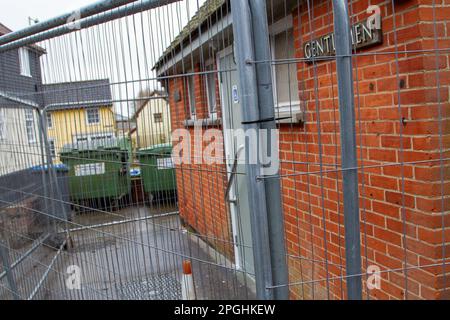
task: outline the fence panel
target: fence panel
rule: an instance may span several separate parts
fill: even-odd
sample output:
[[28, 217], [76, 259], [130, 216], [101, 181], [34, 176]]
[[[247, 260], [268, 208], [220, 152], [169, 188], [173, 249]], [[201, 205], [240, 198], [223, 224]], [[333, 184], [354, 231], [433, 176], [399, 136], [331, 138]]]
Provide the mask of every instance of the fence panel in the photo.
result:
[[[276, 86], [284, 84], [284, 90], [276, 90], [276, 101], [287, 110], [291, 119], [288, 124], [279, 124], [281, 174], [277, 177], [267, 175], [266, 179], [281, 179], [289, 271], [289, 286], [292, 297], [302, 299], [344, 299], [361, 297], [367, 299], [448, 299], [448, 180], [448, 93], [448, 33], [444, 30], [449, 18], [438, 13], [448, 9], [449, 1], [376, 1], [291, 1], [270, 0], [268, 4], [275, 48], [271, 62], [275, 69], [273, 78]], [[344, 24], [347, 16], [351, 31], [346, 38]], [[347, 162], [355, 151], [358, 163]], [[347, 148], [353, 139], [357, 149]], [[276, 42], [281, 42], [283, 50], [277, 50]], [[345, 177], [353, 173], [353, 182]], [[347, 15], [338, 15], [339, 11], [347, 11]], [[357, 287], [362, 279], [362, 289]], [[254, 61], [260, 65], [266, 61]]]
[[120, 2], [99, 12], [84, 9], [0, 38], [0, 299], [240, 299], [289, 297], [295, 299], [448, 299], [449, 135], [449, 0], [368, 1], [231, 0], [141, 0]]
[[[130, 5], [94, 14], [70, 25], [62, 26], [34, 35], [22, 36], [2, 46], [0, 55], [15, 54], [18, 43], [31, 51], [38, 45], [42, 53], [35, 62], [40, 65], [42, 82], [37, 85], [38, 91], [22, 89], [18, 84], [5, 89], [5, 96], [11, 95], [19, 104], [32, 101], [37, 96], [37, 115], [44, 125], [42, 150], [38, 153], [44, 160], [35, 164], [46, 170], [50, 167], [53, 188], [43, 195], [33, 188], [21, 190], [30, 180], [30, 160], [23, 165], [24, 172], [15, 167], [11, 170], [17, 177], [9, 187], [15, 193], [23, 190], [24, 198], [34, 197], [65, 208], [68, 216], [51, 216], [48, 206], [31, 211], [33, 219], [48, 217], [53, 228], [49, 237], [58, 241], [43, 241], [17, 265], [38, 266], [29, 277], [26, 268], [16, 269], [14, 276], [20, 295], [9, 297], [26, 299], [181, 299], [190, 288], [198, 299], [226, 299], [254, 297], [252, 274], [236, 265], [231, 220], [225, 199], [227, 169], [223, 162], [203, 167], [202, 159], [181, 162], [172, 156], [173, 132], [183, 127], [189, 135], [202, 126], [202, 122], [211, 129], [220, 127], [220, 114], [215, 52], [210, 43], [233, 44], [225, 32], [207, 36], [199, 43], [195, 40], [187, 40], [188, 44], [201, 49], [204, 63], [209, 59], [208, 71], [183, 64], [192, 58], [198, 59], [197, 54], [183, 49], [181, 62], [171, 65], [173, 52], [165, 48], [180, 45], [175, 36], [181, 32], [193, 32], [202, 26], [185, 26], [190, 19], [209, 24], [226, 16], [228, 11], [213, 17], [194, 15], [198, 11], [211, 13], [211, 4], [203, 5], [195, 1], [137, 1]], [[175, 108], [176, 85], [197, 85], [208, 81], [209, 95], [191, 86], [190, 95], [196, 100], [195, 113], [188, 114], [184, 93], [179, 93], [182, 108]], [[185, 288], [189, 283], [183, 275], [183, 261], [190, 261], [195, 287]], [[1, 150], [5, 157], [24, 156], [30, 146], [24, 142], [24, 150]], [[9, 225], [2, 228], [25, 237], [25, 231]], [[212, 5], [220, 8], [226, 5], [224, 1], [215, 1]], [[2, 186], [8, 185], [9, 175], [4, 175]], [[14, 263], [17, 257], [10, 252], [9, 263]], [[251, 245], [243, 246], [248, 255], [252, 253]], [[2, 287], [8, 294], [8, 284], [5, 279]], [[9, 241], [5, 247], [12, 252], [13, 246]], [[28, 286], [21, 285], [25, 278], [30, 280]], [[18, 121], [28, 121], [24, 114]], [[10, 199], [16, 206], [19, 199]], [[25, 123], [16, 128], [28, 128]]]

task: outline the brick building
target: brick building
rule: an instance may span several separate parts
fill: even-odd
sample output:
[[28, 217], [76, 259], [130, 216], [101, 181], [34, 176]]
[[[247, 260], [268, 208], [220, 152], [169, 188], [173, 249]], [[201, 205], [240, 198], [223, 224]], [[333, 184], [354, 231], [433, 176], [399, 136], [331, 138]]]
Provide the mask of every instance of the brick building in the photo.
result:
[[[449, 259], [450, 183], [448, 159], [450, 145], [449, 106], [450, 63], [447, 49], [450, 43], [450, 1], [413, 0], [395, 1], [350, 1], [355, 49], [358, 55], [353, 58], [359, 167], [361, 234], [363, 273], [373, 264], [381, 269], [381, 288], [364, 292], [372, 299], [449, 299], [450, 283], [444, 273], [443, 258]], [[290, 281], [294, 284], [290, 288], [291, 298], [345, 298], [345, 256], [341, 173], [336, 169], [340, 167], [339, 118], [335, 60], [322, 57], [332, 53], [333, 14], [331, 1], [286, 1], [268, 0], [268, 9], [273, 59], [284, 62], [273, 66], [275, 107], [280, 135], [281, 185]], [[236, 187], [231, 193], [240, 201], [226, 201], [226, 191], [234, 156], [240, 149], [223, 129], [240, 127], [238, 80], [233, 59], [232, 19], [228, 0], [212, 0], [205, 3], [159, 60], [155, 67], [169, 94], [172, 129], [188, 128], [192, 144], [200, 143], [194, 138], [207, 128], [223, 130], [223, 164], [193, 163], [177, 167], [180, 213], [186, 225], [198, 232], [213, 246], [251, 274], [254, 268], [251, 256], [248, 209], [245, 180], [238, 173]], [[363, 24], [372, 14], [367, 9], [371, 4], [380, 7], [381, 25], [376, 34], [366, 30]]]

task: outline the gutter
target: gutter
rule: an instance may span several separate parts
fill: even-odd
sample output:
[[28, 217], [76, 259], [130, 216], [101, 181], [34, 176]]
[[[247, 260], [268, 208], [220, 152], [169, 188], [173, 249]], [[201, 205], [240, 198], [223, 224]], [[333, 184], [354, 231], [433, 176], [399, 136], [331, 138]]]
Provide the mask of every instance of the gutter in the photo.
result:
[[[35, 102], [30, 100], [24, 99], [11, 95], [7, 92], [3, 91], [0, 90], [0, 97], [13, 102], [18, 103], [22, 105], [26, 105], [27, 106], [35, 109], [39, 109], [40, 105]], [[15, 107], [10, 107], [15, 109], [20, 108], [25, 108], [22, 106], [13, 106]]]
[[229, 13], [224, 16], [213, 25], [204, 32], [202, 32], [200, 36], [191, 42], [189, 46], [183, 47], [182, 43], [177, 47], [181, 47], [181, 50], [177, 54], [172, 57], [165, 59], [167, 57], [171, 55], [171, 52], [161, 57], [157, 63], [152, 69], [156, 71], [157, 76], [163, 75], [179, 62], [186, 58], [190, 57], [192, 53], [207, 44], [216, 36], [232, 25], [233, 21], [232, 15]]

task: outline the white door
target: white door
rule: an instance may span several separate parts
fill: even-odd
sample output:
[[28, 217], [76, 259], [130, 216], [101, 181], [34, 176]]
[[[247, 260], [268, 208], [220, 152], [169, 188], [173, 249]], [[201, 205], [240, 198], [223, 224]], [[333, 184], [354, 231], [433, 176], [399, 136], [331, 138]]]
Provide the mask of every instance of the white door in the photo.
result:
[[[242, 128], [242, 120], [239, 90], [239, 79], [234, 58], [232, 49], [228, 48], [218, 54], [218, 68], [225, 71], [220, 73], [220, 84], [223, 120], [223, 125], [225, 133], [225, 151], [229, 181], [232, 174], [234, 160], [239, 154], [243, 159], [245, 156], [245, 151], [243, 145], [239, 145], [237, 140], [229, 129], [238, 129]], [[245, 172], [245, 167], [242, 161], [237, 164], [233, 181], [229, 194], [229, 203], [233, 227], [233, 231], [235, 244], [235, 257], [237, 267], [250, 273], [254, 274], [254, 265], [252, 245], [251, 229], [247, 182]]]

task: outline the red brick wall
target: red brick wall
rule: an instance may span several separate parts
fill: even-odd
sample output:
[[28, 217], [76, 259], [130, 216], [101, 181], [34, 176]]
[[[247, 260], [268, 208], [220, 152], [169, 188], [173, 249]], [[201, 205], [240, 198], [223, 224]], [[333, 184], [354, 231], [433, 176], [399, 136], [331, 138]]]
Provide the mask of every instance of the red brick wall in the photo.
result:
[[[362, 243], [368, 245], [362, 248], [364, 271], [367, 265], [377, 265], [383, 270], [403, 268], [406, 254], [407, 267], [442, 263], [442, 210], [449, 211], [449, 169], [446, 161], [443, 189], [446, 195], [445, 208], [441, 208], [440, 162], [421, 163], [392, 166], [381, 165], [394, 162], [407, 162], [439, 159], [439, 127], [436, 76], [436, 61], [440, 69], [440, 99], [443, 119], [441, 124], [445, 136], [443, 142], [447, 152], [442, 158], [448, 157], [449, 139], [449, 83], [450, 76], [448, 52], [443, 53], [437, 60], [434, 53], [403, 53], [398, 54], [398, 67], [393, 54], [360, 56], [354, 59], [355, 97], [357, 128], [359, 166], [374, 166], [359, 171], [361, 220]], [[300, 175], [282, 179], [287, 244], [290, 255], [304, 258], [289, 258], [290, 280], [294, 282], [332, 278], [329, 282], [329, 291], [325, 280], [291, 287], [292, 298], [327, 298], [328, 291], [331, 298], [345, 298], [345, 282], [338, 278], [345, 273], [345, 256], [341, 173], [331, 173]], [[321, 171], [320, 165], [294, 165], [285, 161], [319, 163], [321, 150], [323, 170], [334, 170], [334, 163], [340, 163], [339, 121], [335, 62], [320, 62], [314, 65], [298, 62], [298, 78], [301, 95], [306, 102], [306, 124], [302, 127], [282, 126], [282, 174]], [[395, 17], [398, 51], [434, 49], [434, 39], [431, 0], [395, 1]], [[303, 58], [303, 42], [311, 40], [310, 23], [314, 31], [313, 39], [331, 32], [333, 20], [330, 1], [315, 1], [309, 20], [307, 4], [293, 10], [295, 42], [298, 58]], [[434, 299], [443, 297], [442, 266], [413, 269], [408, 271], [408, 298]], [[391, 299], [403, 299], [405, 295], [405, 275], [401, 272], [382, 273], [382, 289], [370, 291], [370, 298]], [[366, 53], [395, 51], [392, 1], [370, 1], [381, 6], [383, 37], [383, 45], [360, 51]], [[449, 47], [450, 42], [449, 25], [450, 1], [444, 0], [436, 9], [437, 42], [440, 48]], [[354, 21], [361, 21], [368, 17], [365, 11], [370, 2], [362, 0], [353, 2]], [[448, 214], [445, 220], [447, 245], [446, 256], [450, 257], [448, 245], [450, 233]], [[403, 152], [400, 148], [400, 129], [403, 135]], [[318, 145], [318, 131], [321, 131], [321, 149]], [[318, 125], [316, 109], [320, 112], [320, 129]], [[404, 190], [404, 213], [402, 209], [402, 190]], [[400, 101], [401, 115], [397, 112]]]
[[[443, 51], [437, 60], [434, 52], [403, 52], [407, 50], [433, 50], [435, 43], [431, 0], [412, 0], [394, 1], [397, 44], [394, 40], [394, 19], [391, 1], [377, 1], [359, 0], [352, 3], [355, 21], [365, 20], [367, 5], [377, 4], [381, 7], [383, 36], [383, 44], [358, 51], [369, 54], [354, 59], [355, 97], [359, 167], [364, 164], [364, 170], [359, 169], [363, 273], [368, 265], [378, 266], [382, 271], [403, 268], [406, 259], [408, 270], [407, 275], [408, 299], [438, 299], [450, 296], [444, 290], [442, 266], [422, 267], [442, 263], [443, 221], [445, 226], [446, 258], [450, 256], [449, 240], [450, 178], [448, 161], [444, 161], [444, 184], [442, 185], [439, 159], [441, 141], [445, 151], [442, 157], [448, 159], [450, 142], [449, 109], [449, 91], [450, 73], [448, 51]], [[340, 166], [339, 118], [335, 62], [324, 61], [313, 64], [298, 62], [298, 85], [301, 99], [305, 102], [306, 120], [303, 125], [280, 125], [280, 157], [282, 161], [282, 174], [295, 174], [282, 179], [282, 189], [290, 279], [292, 283], [306, 282], [290, 286], [292, 298], [345, 298], [345, 256], [341, 173], [335, 170]], [[177, 166], [180, 212], [185, 222], [210, 239], [220, 238], [209, 242], [232, 258], [230, 217], [224, 199], [226, 180], [225, 166], [187, 165]], [[306, 4], [292, 10], [296, 51], [297, 57], [302, 58], [303, 43], [311, 38], [310, 21], [314, 28], [314, 38], [332, 32], [333, 22], [331, 1], [315, 1], [309, 16]], [[382, 289], [369, 291], [370, 299], [404, 299], [406, 275], [401, 271], [381, 273]], [[184, 128], [183, 122], [188, 116], [185, 89], [181, 77], [169, 81], [172, 129]], [[437, 1], [436, 19], [437, 41], [438, 48], [448, 48], [450, 44], [450, 0]], [[197, 118], [204, 118], [207, 113], [205, 89], [200, 77], [196, 75]], [[439, 108], [435, 67], [439, 65], [441, 122], [438, 116]], [[174, 101], [174, 91], [179, 89], [183, 98], [178, 102]], [[388, 163], [423, 161], [435, 161], [392, 165]], [[398, 50], [398, 66], [394, 54], [374, 54], [392, 52]], [[445, 194], [444, 208], [441, 208], [441, 191]], [[438, 140], [440, 127], [444, 135], [442, 141]], [[402, 135], [403, 151], [400, 147], [400, 131]], [[320, 114], [320, 128], [316, 123]], [[319, 130], [322, 134], [319, 146]], [[195, 130], [190, 127], [191, 137]], [[448, 214], [442, 219], [444, 210]]]
[[[196, 155], [192, 151], [191, 158], [191, 164], [176, 165], [180, 215], [186, 225], [192, 228], [202, 236], [204, 240], [208, 242], [229, 258], [234, 260], [231, 231], [231, 223], [228, 208], [224, 201], [227, 177], [225, 164], [208, 165], [202, 164], [196, 164]], [[219, 125], [199, 128], [196, 135], [194, 127], [185, 127], [184, 121], [190, 118], [187, 88], [184, 75], [168, 81], [168, 86], [170, 94], [170, 103], [172, 126], [172, 130], [181, 129], [188, 129], [191, 137], [191, 147], [194, 151], [195, 143], [205, 146], [209, 143], [201, 141], [202, 131], [213, 128], [222, 129]], [[194, 74], [194, 79], [197, 119], [208, 119], [208, 108], [204, 75]], [[182, 100], [176, 102], [173, 95], [178, 90]], [[194, 72], [201, 71], [200, 65], [196, 65]], [[218, 106], [218, 117], [220, 117], [220, 106]], [[225, 155], [221, 154], [217, 156], [223, 159]], [[218, 90], [216, 96], [220, 100]], [[196, 136], [200, 139], [196, 141]]]

